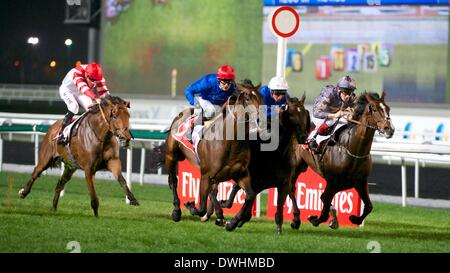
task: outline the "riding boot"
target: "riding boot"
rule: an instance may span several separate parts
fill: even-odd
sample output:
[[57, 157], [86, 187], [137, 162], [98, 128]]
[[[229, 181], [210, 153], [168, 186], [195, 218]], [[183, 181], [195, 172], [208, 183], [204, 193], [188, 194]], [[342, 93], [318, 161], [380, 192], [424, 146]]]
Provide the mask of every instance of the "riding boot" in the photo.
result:
[[63, 123], [62, 123], [60, 135], [58, 139], [57, 143], [61, 145], [65, 145], [66, 144], [66, 140], [63, 134], [64, 129], [70, 124], [71, 120], [75, 114], [69, 111], [68, 111], [63, 120]]

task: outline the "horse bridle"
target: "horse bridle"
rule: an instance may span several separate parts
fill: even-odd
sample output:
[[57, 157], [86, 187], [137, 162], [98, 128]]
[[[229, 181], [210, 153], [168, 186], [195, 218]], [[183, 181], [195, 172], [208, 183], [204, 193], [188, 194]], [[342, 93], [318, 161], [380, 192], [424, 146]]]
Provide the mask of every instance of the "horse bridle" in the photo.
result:
[[[112, 132], [117, 138], [122, 141], [126, 141], [128, 140], [127, 138], [122, 136], [117, 132], [120, 129], [117, 129], [113, 131], [111, 131], [110, 124], [106, 118], [106, 116], [101, 106], [101, 104], [98, 104], [99, 108], [100, 111], [103, 119], [108, 127], [108, 130]], [[129, 132], [131, 136], [132, 139], [134, 139], [134, 137], [130, 129]], [[112, 113], [111, 111], [111, 116], [112, 118], [116, 118]]]
[[[235, 119], [238, 124], [243, 124], [251, 121], [250, 118], [250, 116], [248, 119], [244, 119], [244, 121], [239, 121], [234, 113], [230, 109], [229, 101], [231, 96], [230, 96], [227, 101], [228, 103], [227, 107], [230, 114], [232, 115], [233, 119]], [[238, 103], [240, 96], [245, 92], [240, 92], [240, 93], [237, 98], [236, 101], [233, 106], [236, 107], [237, 102]], [[255, 91], [252, 90], [251, 93], [252, 94], [255, 96], [256, 96]], [[251, 94], [245, 94], [249, 96]], [[258, 124], [257, 125], [258, 127]]]
[[[370, 128], [381, 133], [381, 129], [377, 126], [373, 126], [369, 124], [360, 122], [361, 121], [354, 120], [350, 118], [348, 119], [346, 119], [350, 122]], [[389, 122], [391, 119], [389, 115], [387, 115], [384, 119], [384, 121]], [[370, 114], [371, 113], [373, 113], [373, 111], [371, 108], [371, 104], [369, 103], [368, 105]], [[373, 117], [373, 114], [371, 114], [371, 115], [375, 122], [377, 124], [383, 121], [378, 120], [377, 122]]]

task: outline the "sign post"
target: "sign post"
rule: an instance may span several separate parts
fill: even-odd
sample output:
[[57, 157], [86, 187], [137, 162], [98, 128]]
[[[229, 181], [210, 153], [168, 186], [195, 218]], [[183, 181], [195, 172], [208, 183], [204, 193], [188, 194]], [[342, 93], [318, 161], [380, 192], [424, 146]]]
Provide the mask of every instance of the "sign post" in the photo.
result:
[[286, 58], [287, 42], [287, 38], [292, 36], [298, 31], [300, 23], [300, 18], [297, 12], [291, 7], [287, 6], [278, 7], [274, 12], [270, 14], [269, 19], [270, 27], [273, 33], [278, 37], [277, 56], [277, 63], [276, 76], [279, 77], [285, 78]]

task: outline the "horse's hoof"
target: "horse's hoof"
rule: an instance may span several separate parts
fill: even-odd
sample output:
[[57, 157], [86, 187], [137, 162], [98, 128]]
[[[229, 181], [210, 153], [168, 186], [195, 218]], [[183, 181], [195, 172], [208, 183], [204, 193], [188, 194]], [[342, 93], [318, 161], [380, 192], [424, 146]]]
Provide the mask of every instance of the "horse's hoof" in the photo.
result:
[[236, 227], [236, 225], [234, 225], [230, 222], [227, 222], [225, 226], [225, 229], [228, 231], [233, 231]]
[[223, 219], [216, 219], [215, 222], [216, 225], [222, 227], [225, 225], [225, 220]]
[[298, 230], [300, 228], [301, 222], [302, 221], [292, 221], [291, 224], [291, 228], [294, 229]]
[[177, 222], [180, 221], [181, 217], [181, 210], [179, 209], [174, 209], [172, 213], [172, 217], [173, 221]]
[[207, 214], [204, 215], [204, 216], [200, 218], [201, 222], [205, 222], [209, 220], [210, 216]]
[[308, 217], [308, 219], [313, 226], [317, 227], [319, 225], [318, 221], [318, 217], [313, 215], [312, 215]]
[[23, 193], [25, 192], [24, 188], [23, 188], [19, 190], [18, 194], [21, 199], [24, 199], [26, 196], [27, 195]]
[[349, 218], [349, 219], [353, 224], [357, 225], [361, 225], [362, 221], [363, 220], [359, 219], [361, 218], [354, 215], [351, 215]]
[[331, 221], [330, 219], [329, 226], [331, 229], [337, 229], [339, 228], [339, 224], [337, 218], [336, 220], [332, 219]]
[[129, 205], [136, 206], [140, 206], [139, 202], [135, 199], [132, 200], [131, 199]]
[[282, 228], [281, 227], [277, 227], [277, 235], [281, 235], [282, 233]]

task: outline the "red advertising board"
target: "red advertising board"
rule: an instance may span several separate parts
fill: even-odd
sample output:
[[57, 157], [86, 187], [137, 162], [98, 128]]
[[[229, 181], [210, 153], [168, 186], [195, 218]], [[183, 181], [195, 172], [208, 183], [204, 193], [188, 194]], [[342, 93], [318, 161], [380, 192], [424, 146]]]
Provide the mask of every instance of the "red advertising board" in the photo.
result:
[[[195, 168], [186, 160], [178, 163], [178, 195], [180, 199], [181, 205], [188, 201], [195, 201], [195, 204], [198, 208], [199, 202], [199, 193], [200, 177], [201, 177], [199, 169]], [[224, 214], [234, 215], [234, 214], [238, 213], [245, 201], [245, 193], [242, 189], [239, 190], [234, 199], [234, 202], [232, 208], [223, 210]], [[234, 183], [233, 180], [219, 183], [218, 192], [217, 196], [218, 200], [227, 200], [231, 192]], [[255, 215], [255, 206], [253, 206], [253, 215]], [[208, 202], [209, 205], [209, 199]]]
[[[295, 196], [300, 212], [302, 222], [308, 222], [307, 220], [308, 216], [313, 215], [319, 216], [322, 208], [322, 202], [320, 197], [324, 190], [326, 185], [326, 181], [312, 170], [308, 168], [307, 172], [301, 174], [297, 179], [296, 192]], [[361, 200], [356, 190], [352, 189], [346, 191], [342, 191], [336, 194], [332, 202], [337, 211], [337, 215], [340, 226], [355, 226], [348, 219], [351, 214], [360, 215], [361, 204]], [[277, 193], [275, 188], [270, 189], [268, 194], [267, 217], [271, 219], [274, 219], [277, 207]], [[288, 197], [284, 205], [283, 212], [283, 216], [284, 220], [291, 220], [293, 217], [293, 211], [292, 200]]]

